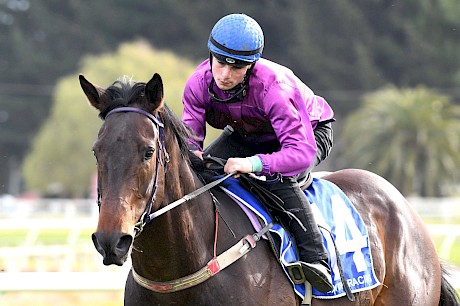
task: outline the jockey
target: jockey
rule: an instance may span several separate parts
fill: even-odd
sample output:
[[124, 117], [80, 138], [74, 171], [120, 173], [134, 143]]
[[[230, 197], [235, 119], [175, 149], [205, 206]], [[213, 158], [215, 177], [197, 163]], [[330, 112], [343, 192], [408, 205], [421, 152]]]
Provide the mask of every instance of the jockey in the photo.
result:
[[261, 28], [255, 20], [245, 14], [230, 14], [220, 19], [213, 28], [208, 40], [209, 58], [200, 64], [188, 80], [184, 89], [182, 121], [194, 131], [198, 138], [190, 140], [197, 156], [202, 157], [203, 142], [206, 134], [206, 122], [216, 129], [222, 129], [229, 125], [235, 130], [227, 140], [228, 144], [224, 146], [226, 156], [216, 156], [228, 159], [224, 168], [225, 172], [255, 173], [267, 177], [265, 187], [284, 201], [284, 209], [293, 214], [296, 219], [280, 213], [280, 216], [294, 237], [299, 253], [301, 269], [306, 279], [320, 292], [332, 291], [331, 273], [328, 264], [328, 257], [321, 235], [306, 197], [300, 187], [299, 182], [309, 177], [311, 169], [329, 155], [332, 145], [332, 133], [333, 111], [324, 98], [317, 95], [287, 68], [261, 57], [264, 45], [264, 36]]

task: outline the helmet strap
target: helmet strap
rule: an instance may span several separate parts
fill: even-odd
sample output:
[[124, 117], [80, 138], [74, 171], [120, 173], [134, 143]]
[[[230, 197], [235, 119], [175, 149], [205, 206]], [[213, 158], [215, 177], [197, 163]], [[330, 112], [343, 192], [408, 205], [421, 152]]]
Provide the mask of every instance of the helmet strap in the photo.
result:
[[[218, 97], [214, 91], [214, 87], [215, 81], [213, 76], [208, 88], [208, 92], [211, 98], [211, 102], [228, 103], [233, 103], [242, 101], [247, 94], [249, 89], [249, 79], [253, 70], [255, 63], [252, 63], [250, 68], [248, 69], [244, 78], [242, 82], [237, 85], [230, 90], [234, 93], [230, 97], [226, 99], [222, 99]], [[212, 61], [212, 54], [210, 55], [210, 61]], [[211, 62], [211, 73], [212, 71], [212, 62]]]

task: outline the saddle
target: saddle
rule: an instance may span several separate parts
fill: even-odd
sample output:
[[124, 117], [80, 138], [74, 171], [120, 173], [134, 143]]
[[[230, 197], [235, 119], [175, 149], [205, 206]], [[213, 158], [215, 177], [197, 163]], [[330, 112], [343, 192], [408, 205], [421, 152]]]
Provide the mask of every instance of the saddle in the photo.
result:
[[[245, 190], [258, 200], [265, 208], [265, 213], [288, 234], [288, 228], [276, 216], [280, 214], [280, 210], [285, 212], [282, 200], [264, 187], [259, 178], [250, 174], [240, 174], [238, 180], [233, 177], [224, 190], [239, 194], [238, 189]], [[309, 188], [305, 188], [305, 193], [309, 199], [310, 203], [325, 203], [324, 209], [313, 204], [319, 214], [322, 214], [322, 224], [317, 224], [324, 230], [323, 235], [328, 231], [331, 236], [336, 234], [331, 233], [328, 226], [332, 226], [330, 213], [332, 196], [337, 196], [342, 193], [336, 186], [326, 181], [316, 178], [306, 178], [304, 181], [312, 183]], [[223, 170], [226, 160], [221, 158], [206, 156], [203, 160], [197, 157], [191, 152], [190, 160], [192, 161], [192, 165], [200, 178], [207, 184], [217, 180], [225, 174]], [[295, 264], [292, 266], [288, 263], [294, 263], [293, 258], [278, 258], [278, 254], [280, 254], [280, 237], [268, 231], [266, 235], [274, 253], [284, 267], [295, 287], [296, 293], [303, 297], [305, 302], [308, 301], [308, 292], [311, 299], [311, 286], [302, 288], [299, 281], [304, 281], [304, 277], [296, 276]], [[337, 258], [336, 265], [337, 267], [335, 273], [340, 275], [340, 280], [334, 280], [335, 285], [334, 292], [331, 292], [322, 294], [314, 291], [314, 297], [320, 295], [324, 298], [331, 298], [345, 295], [351, 300], [353, 300], [352, 292], [348, 283], [345, 278], [341, 262], [344, 258]], [[347, 277], [355, 279], [362, 276], [354, 276], [351, 267], [354, 267], [354, 263], [350, 262], [348, 253], [343, 255], [347, 263]], [[372, 274], [370, 285], [366, 283], [365, 286], [375, 287], [378, 282], [375, 277], [372, 268], [364, 272]], [[333, 239], [331, 240], [329, 252], [339, 253]], [[354, 218], [360, 219], [358, 225], [363, 226], [362, 221], [359, 215], [355, 213]], [[368, 254], [370, 259], [370, 251], [367, 246], [365, 250]], [[343, 205], [347, 203], [351, 204], [347, 198]], [[342, 220], [339, 224], [346, 224]], [[354, 288], [355, 291], [362, 289]], [[372, 262], [368, 263], [372, 267]], [[231, 187], [233, 183], [235, 187]], [[345, 231], [344, 227], [341, 231]], [[351, 206], [350, 209], [354, 210]]]

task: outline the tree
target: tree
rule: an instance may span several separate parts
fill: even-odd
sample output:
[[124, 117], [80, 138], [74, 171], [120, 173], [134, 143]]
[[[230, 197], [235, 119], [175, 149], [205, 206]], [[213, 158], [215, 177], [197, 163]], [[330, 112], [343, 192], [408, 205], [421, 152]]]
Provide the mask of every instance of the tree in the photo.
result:
[[458, 170], [460, 166], [460, 154], [457, 150], [460, 146], [460, 127], [458, 123], [460, 118], [460, 107], [451, 103], [448, 97], [437, 94], [421, 86], [413, 89], [407, 88], [399, 90], [393, 86], [389, 86], [366, 96], [362, 107], [347, 118], [341, 138], [342, 148], [338, 158], [341, 166], [364, 168], [382, 175], [390, 181], [405, 195], [436, 196], [447, 195], [453, 191], [449, 188], [459, 182]]
[[[28, 155], [25, 160], [23, 173], [28, 188], [45, 193], [57, 193], [62, 196], [84, 196], [88, 194], [90, 186], [91, 178], [95, 172], [95, 162], [91, 153], [91, 148], [101, 123], [97, 116], [96, 110], [89, 106], [78, 82], [78, 74], [72, 74], [63, 78], [59, 81], [54, 94], [54, 102], [50, 117], [39, 132]], [[179, 115], [182, 109], [181, 97], [185, 82], [196, 66], [191, 62], [178, 58], [171, 53], [152, 49], [146, 42], [139, 41], [132, 43], [126, 43], [121, 45], [116, 52], [104, 54], [99, 56], [88, 56], [83, 59], [80, 70], [87, 78], [105, 88], [123, 74], [129, 76], [138, 81], [146, 81], [157, 71], [162, 77], [165, 84], [165, 102]]]
[[[39, 128], [48, 117], [52, 103], [51, 94], [58, 79], [75, 71], [83, 55], [111, 52], [121, 43], [139, 37], [194, 62], [207, 57], [206, 40], [214, 23], [223, 15], [237, 11], [253, 16], [263, 27], [266, 39], [264, 57], [288, 66], [318, 94], [324, 96], [333, 106], [338, 115], [345, 116], [356, 108], [361, 95], [389, 83], [399, 86], [413, 87], [419, 85], [444, 89], [446, 94], [460, 98], [460, 91], [456, 90], [460, 82], [460, 42], [458, 38], [460, 25], [458, 0], [405, 0], [344, 0], [340, 1], [294, 0], [275, 1], [271, 0], [251, 1], [237, 0], [151, 1], [102, 0], [89, 2], [48, 0], [2, 0], [0, 5], [0, 166], [0, 193], [13, 192], [8, 177], [17, 170]], [[24, 121], [24, 110], [34, 108], [29, 113]]]

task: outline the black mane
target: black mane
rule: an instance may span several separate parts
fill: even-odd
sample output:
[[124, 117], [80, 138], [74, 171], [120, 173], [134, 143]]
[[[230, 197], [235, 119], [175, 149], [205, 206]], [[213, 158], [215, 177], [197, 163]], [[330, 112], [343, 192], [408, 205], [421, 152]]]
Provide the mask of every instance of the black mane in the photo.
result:
[[184, 124], [182, 122], [172, 110], [165, 103], [163, 107], [159, 112], [161, 120], [165, 126], [165, 130], [170, 130], [175, 135], [180, 149], [183, 156], [189, 161], [190, 152], [189, 139], [195, 137], [194, 134], [190, 128]]

